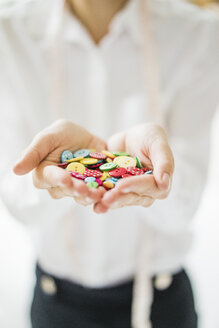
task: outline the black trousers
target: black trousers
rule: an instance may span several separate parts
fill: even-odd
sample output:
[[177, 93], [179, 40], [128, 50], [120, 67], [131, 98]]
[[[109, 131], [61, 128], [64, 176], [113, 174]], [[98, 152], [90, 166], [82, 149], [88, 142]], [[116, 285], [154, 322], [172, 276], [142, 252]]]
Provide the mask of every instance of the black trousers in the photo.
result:
[[[37, 281], [31, 311], [32, 328], [130, 328], [132, 293], [133, 281], [111, 288], [96, 289], [86, 288], [68, 281], [59, 279], [50, 275], [42, 270], [38, 266], [36, 271]], [[181, 272], [173, 276], [173, 281], [170, 287], [163, 291], [157, 290], [154, 286], [154, 299], [151, 311], [152, 328], [197, 328], [197, 316], [195, 310], [192, 289], [189, 279], [185, 271]], [[42, 286], [42, 276], [51, 278], [55, 282], [56, 290], [52, 295], [44, 292]]]

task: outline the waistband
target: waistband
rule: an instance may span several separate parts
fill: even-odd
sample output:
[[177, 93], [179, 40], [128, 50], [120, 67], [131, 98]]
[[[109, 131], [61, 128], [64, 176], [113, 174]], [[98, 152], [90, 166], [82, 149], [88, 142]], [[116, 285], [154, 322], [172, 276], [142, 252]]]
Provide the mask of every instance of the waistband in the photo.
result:
[[[43, 290], [44, 294], [49, 296], [54, 296], [62, 300], [62, 302], [68, 303], [72, 306], [76, 306], [78, 307], [83, 306], [83, 308], [90, 308], [90, 306], [106, 307], [106, 304], [112, 308], [125, 307], [131, 307], [132, 300], [133, 294], [133, 280], [111, 287], [99, 288], [95, 288], [85, 287], [72, 281], [65, 279], [60, 278], [53, 275], [45, 271], [37, 263], [36, 270], [36, 275], [37, 279], [36, 288]], [[175, 284], [180, 278], [184, 272], [182, 269], [181, 271], [171, 276], [171, 282]], [[156, 288], [156, 282], [159, 276], [155, 276], [151, 278], [151, 281], [153, 288]]]

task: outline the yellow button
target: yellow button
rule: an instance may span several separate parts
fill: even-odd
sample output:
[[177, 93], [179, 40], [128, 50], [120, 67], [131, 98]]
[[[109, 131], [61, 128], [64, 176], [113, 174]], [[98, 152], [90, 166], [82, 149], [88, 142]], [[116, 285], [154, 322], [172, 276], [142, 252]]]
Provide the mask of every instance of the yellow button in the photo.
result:
[[100, 178], [101, 181], [107, 180], [105, 179], [111, 176], [109, 174], [107, 171], [104, 171], [102, 176]]
[[111, 158], [107, 158], [106, 161], [107, 163], [111, 163], [112, 161], [112, 159]]
[[73, 158], [69, 160], [66, 160], [66, 163], [77, 162], [81, 162], [79, 161], [83, 160], [83, 157], [76, 157], [78, 158]]
[[50, 276], [43, 275], [40, 279], [40, 286], [43, 292], [49, 295], [53, 295], [56, 294], [57, 290], [56, 284], [53, 278], [49, 277]]
[[85, 171], [85, 166], [82, 164], [77, 162], [73, 163], [75, 162], [71, 163], [67, 166], [67, 171], [79, 172], [79, 173], [83, 174]]
[[126, 168], [129, 167], [136, 167], [137, 161], [136, 163], [136, 159], [133, 158], [128, 156], [118, 156], [120, 157], [116, 157], [113, 162], [114, 162], [120, 167]]
[[102, 153], [108, 157], [113, 158], [117, 157], [110, 152], [106, 150], [103, 150]]
[[104, 181], [103, 184], [103, 186], [109, 189], [115, 188], [113, 187], [116, 186], [112, 183], [108, 181]]
[[88, 165], [96, 164], [98, 161], [98, 159], [92, 158], [83, 158], [80, 162], [81, 164]]

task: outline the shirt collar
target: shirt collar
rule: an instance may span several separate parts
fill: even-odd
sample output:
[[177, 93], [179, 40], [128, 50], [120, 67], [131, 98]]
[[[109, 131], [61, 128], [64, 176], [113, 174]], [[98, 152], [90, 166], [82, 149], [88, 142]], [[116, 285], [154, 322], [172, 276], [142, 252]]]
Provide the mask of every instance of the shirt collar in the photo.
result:
[[[110, 25], [110, 30], [108, 34], [105, 38], [122, 34], [124, 31], [129, 33], [135, 42], [139, 43], [141, 39], [140, 13], [140, 0], [129, 0], [125, 8], [120, 11], [113, 19]], [[93, 43], [87, 31], [78, 20], [71, 14], [67, 8], [66, 8], [64, 12], [63, 27], [62, 31], [64, 40], [71, 43], [77, 43], [81, 44], [86, 43]]]

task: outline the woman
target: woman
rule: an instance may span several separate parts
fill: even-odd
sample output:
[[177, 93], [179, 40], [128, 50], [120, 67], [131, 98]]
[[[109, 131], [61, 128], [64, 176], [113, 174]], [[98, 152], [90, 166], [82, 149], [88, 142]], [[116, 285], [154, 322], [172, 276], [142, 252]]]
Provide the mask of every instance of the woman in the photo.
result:
[[[206, 180], [208, 161], [210, 125], [219, 97], [217, 88], [219, 77], [219, 64], [218, 20], [214, 14], [180, 2], [168, 1], [143, 1], [71, 0], [63, 10], [60, 2], [56, 3], [44, 0], [2, 10], [0, 35], [1, 53], [0, 102], [3, 109], [1, 124], [1, 149], [6, 158], [1, 163], [1, 197], [13, 215], [28, 224], [34, 224], [39, 236], [38, 253], [37, 280], [32, 307], [32, 327], [39, 327], [92, 327], [126, 328], [131, 326], [131, 310], [133, 277], [137, 275], [134, 292], [133, 327], [149, 327], [149, 318], [154, 328], [197, 328], [197, 319], [190, 282], [182, 264], [191, 245], [190, 223], [197, 207]], [[66, 146], [75, 148], [94, 147], [98, 149], [123, 150], [139, 156], [143, 162], [152, 161], [155, 175], [146, 178], [136, 177], [134, 182], [123, 181], [123, 185], [111, 192], [91, 191], [50, 164], [56, 163], [61, 152]], [[154, 200], [167, 197], [171, 184], [173, 168], [173, 159], [163, 129], [153, 123], [154, 117], [162, 120], [171, 146], [174, 152], [176, 167], [171, 194], [167, 199], [152, 204]], [[13, 170], [23, 178], [12, 175], [11, 165], [36, 134], [35, 138]], [[34, 169], [34, 185], [39, 189], [47, 189], [52, 197], [63, 199], [53, 201], [41, 190], [34, 190], [31, 175], [25, 174]], [[49, 125], [54, 114], [67, 120], [58, 122], [38, 134], [45, 126]], [[94, 210], [75, 203], [94, 204]], [[156, 62], [154, 56], [156, 44]]]

